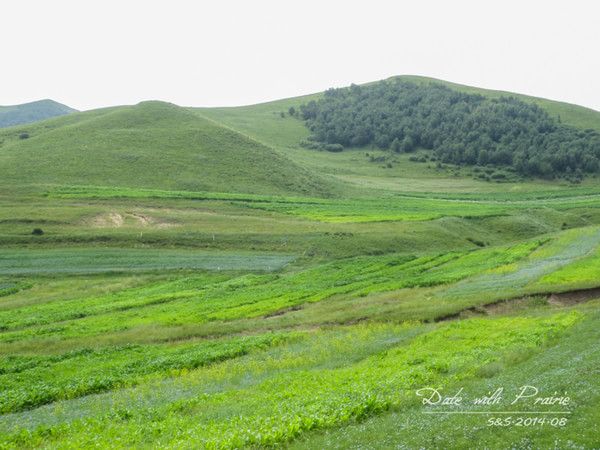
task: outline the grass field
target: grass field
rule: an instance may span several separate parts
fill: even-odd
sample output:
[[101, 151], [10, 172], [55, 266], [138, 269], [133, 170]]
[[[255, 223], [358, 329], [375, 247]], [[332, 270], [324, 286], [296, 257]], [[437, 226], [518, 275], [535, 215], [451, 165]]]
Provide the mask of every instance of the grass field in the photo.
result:
[[54, 274], [59, 273], [73, 274], [107, 272], [125, 272], [187, 269], [224, 271], [243, 270], [269, 271], [279, 269], [294, 258], [284, 255], [269, 255], [196, 251], [178, 251], [143, 249], [120, 249], [116, 248], [90, 249], [51, 250], [11, 250], [4, 252], [0, 257], [0, 275]]
[[[600, 445], [599, 348], [600, 280], [600, 186], [594, 177], [576, 185], [539, 179], [489, 183], [450, 167], [439, 169], [398, 156], [389, 167], [370, 160], [371, 149], [352, 149], [338, 154], [302, 149], [297, 143], [308, 134], [301, 121], [286, 113], [310, 97], [237, 108], [182, 108], [158, 102], [74, 114], [0, 131], [0, 448], [472, 448], [476, 441], [486, 448], [596, 448]], [[462, 388], [466, 401], [503, 387], [508, 399], [523, 385], [537, 386], [543, 396], [568, 395], [572, 400], [553, 417], [554, 405], [424, 405], [416, 390], [433, 386], [450, 395]], [[599, 112], [539, 99], [535, 102], [574, 126], [600, 128]], [[516, 426], [489, 425], [489, 419], [537, 417], [527, 411], [558, 419], [554, 425]], [[18, 139], [24, 129], [31, 138]]]

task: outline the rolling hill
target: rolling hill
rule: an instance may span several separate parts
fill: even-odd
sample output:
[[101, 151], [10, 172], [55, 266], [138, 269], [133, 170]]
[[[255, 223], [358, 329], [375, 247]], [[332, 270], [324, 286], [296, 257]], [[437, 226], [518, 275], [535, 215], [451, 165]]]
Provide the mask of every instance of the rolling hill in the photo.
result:
[[[600, 358], [600, 181], [590, 175], [577, 185], [560, 180], [512, 179], [499, 183], [482, 181], [460, 167], [438, 167], [409, 159], [422, 153], [398, 154], [371, 148], [349, 148], [339, 153], [303, 148], [299, 142], [310, 134], [303, 121], [288, 110], [322, 95], [315, 95], [235, 108], [186, 108], [154, 101], [82, 112], [0, 130], [0, 448], [342, 448], [472, 448], [475, 441], [489, 448], [597, 448], [600, 419], [598, 372]], [[584, 128], [600, 126], [600, 114], [571, 105], [532, 99]], [[568, 395], [568, 403], [510, 402], [524, 384], [539, 389], [539, 399]], [[463, 403], [425, 404], [418, 391], [433, 387], [448, 396], [458, 392]], [[474, 401], [502, 386], [505, 401], [498, 404]]]
[[52, 100], [47, 99], [18, 105], [8, 106], [0, 106], [0, 128], [30, 123], [58, 116], [60, 116], [76, 112], [76, 110]]
[[[0, 132], [0, 164], [3, 169], [3, 184], [29, 184], [96, 185], [185, 190], [274, 194], [295, 193], [326, 195], [330, 189], [326, 182], [272, 149], [246, 136], [175, 105], [159, 102], [145, 102], [138, 105], [112, 108], [76, 114], [24, 127], [12, 128]], [[26, 139], [19, 138], [24, 131], [30, 136]]]
[[[300, 121], [290, 123], [280, 120], [280, 112], [287, 112], [290, 107], [299, 108], [302, 104], [321, 98], [324, 93], [316, 93], [308, 95], [253, 105], [235, 107], [213, 108], [193, 108], [203, 114], [273, 145], [297, 147], [300, 140], [307, 137], [309, 133]], [[474, 87], [459, 84], [433, 78], [413, 75], [399, 75], [388, 79], [397, 79], [425, 85], [432, 84], [443, 84], [452, 89], [471, 94], [478, 94], [488, 98], [495, 99], [504, 96], [512, 96], [526, 102], [536, 104], [553, 117], [559, 117], [564, 124], [583, 129], [592, 129], [600, 131], [600, 112], [583, 106], [515, 93]]]
[[[411, 153], [419, 149], [427, 151], [422, 161], [450, 163], [456, 166], [478, 166], [482, 168], [505, 168], [522, 176], [548, 178], [563, 177], [570, 180], [581, 180], [585, 174], [600, 173], [600, 133], [563, 124], [559, 118], [554, 118], [536, 104], [508, 96], [494, 98], [462, 92], [439, 83], [423, 84], [396, 78], [367, 85], [327, 90], [321, 99], [301, 105], [299, 112], [290, 107], [290, 116], [300, 116], [312, 133], [301, 145], [310, 149], [340, 152], [349, 147], [388, 150], [390, 154]], [[506, 173], [497, 173], [493, 178], [506, 179]]]
[[[362, 196], [399, 189], [413, 190], [416, 185], [431, 184], [431, 191], [456, 185], [448, 181], [450, 173], [423, 169], [423, 165], [408, 161], [408, 157], [399, 156], [387, 166], [374, 163], [357, 152], [336, 155], [304, 149], [298, 144], [310, 134], [303, 121], [289, 115], [288, 109], [322, 97], [321, 93], [309, 95], [249, 106], [221, 108], [185, 108], [159, 102], [144, 102], [138, 105], [113, 107], [72, 114], [0, 130], [0, 163], [3, 169], [2, 185], [88, 185], [159, 189], [267, 194], [291, 194], [317, 196]], [[582, 128], [600, 128], [600, 113], [583, 107], [519, 95], [522, 100], [535, 103], [554, 116], [559, 115], [563, 123]], [[495, 98], [506, 93], [463, 86], [423, 77], [403, 76], [397, 77], [416, 83], [444, 83], [452, 88]], [[484, 183], [462, 177], [468, 185], [486, 189]], [[380, 154], [374, 149], [370, 157], [376, 161]], [[22, 140], [23, 133], [30, 137]]]
[[[390, 156], [389, 152], [376, 149], [351, 148], [335, 154], [303, 148], [300, 143], [309, 137], [310, 132], [298, 115], [292, 118], [287, 111], [292, 106], [297, 112], [301, 105], [322, 98], [323, 92], [310, 95], [279, 100], [261, 104], [236, 107], [210, 108], [192, 108], [196, 112], [226, 125], [282, 152], [295, 162], [343, 183], [350, 188], [349, 193], [354, 196], [364, 195], [366, 191], [375, 191], [383, 195], [391, 190], [395, 192], [418, 191], [433, 192], [461, 190], [466, 187], [471, 190], [494, 190], [490, 183], [484, 182], [478, 177], [488, 175], [454, 167], [437, 168], [435, 164], [426, 164], [410, 161], [410, 155], [400, 154]], [[583, 130], [600, 130], [600, 112], [577, 105], [507, 92], [490, 90], [466, 86], [426, 77], [403, 75], [395, 78], [409, 82], [427, 85], [433, 83], [446, 85], [452, 89], [471, 94], [478, 94], [491, 99], [496, 99], [502, 96], [513, 96], [527, 103], [536, 104], [552, 117], [560, 117], [562, 123]], [[547, 181], [539, 178], [530, 180], [526, 183], [512, 183], [510, 190], [549, 189], [562, 189], [566, 184], [562, 181]], [[582, 185], [597, 186], [597, 179], [583, 180]], [[417, 152], [417, 157], [428, 156]], [[459, 190], [457, 176], [461, 181]]]

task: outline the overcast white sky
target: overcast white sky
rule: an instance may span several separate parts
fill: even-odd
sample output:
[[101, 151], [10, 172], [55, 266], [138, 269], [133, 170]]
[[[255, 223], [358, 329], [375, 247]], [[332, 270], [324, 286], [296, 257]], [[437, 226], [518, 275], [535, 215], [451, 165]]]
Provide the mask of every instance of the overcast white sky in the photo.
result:
[[1, 44], [0, 105], [15, 104], [48, 97], [82, 110], [155, 98], [188, 106], [240, 105], [316, 92], [331, 87], [371, 81], [399, 74], [419, 74], [471, 85], [519, 92], [577, 103], [600, 110], [600, 25], [600, 2], [593, 0], [414, 1], [318, 1], [306, 0], [280, 1], [92, 0], [6, 0], [0, 4], [0, 40]]

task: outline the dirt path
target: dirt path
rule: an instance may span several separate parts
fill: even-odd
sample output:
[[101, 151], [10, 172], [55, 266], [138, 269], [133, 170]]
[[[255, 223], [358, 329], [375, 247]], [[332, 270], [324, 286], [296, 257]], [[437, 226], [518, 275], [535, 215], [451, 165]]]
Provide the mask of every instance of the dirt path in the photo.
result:
[[551, 294], [548, 298], [548, 303], [553, 305], [560, 306], [566, 306], [584, 302], [597, 298], [600, 298], [600, 286], [595, 288], [571, 291], [562, 293], [555, 293]]

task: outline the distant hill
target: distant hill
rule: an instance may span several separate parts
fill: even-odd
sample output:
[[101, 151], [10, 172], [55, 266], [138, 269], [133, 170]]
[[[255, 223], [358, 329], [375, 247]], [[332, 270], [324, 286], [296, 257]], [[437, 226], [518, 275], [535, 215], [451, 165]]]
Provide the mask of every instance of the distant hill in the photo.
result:
[[58, 116], [60, 116], [76, 112], [76, 110], [52, 100], [47, 99], [24, 104], [9, 106], [0, 106], [0, 128], [30, 123]]
[[[115, 107], [74, 114], [16, 128], [9, 128], [0, 132], [0, 165], [3, 171], [2, 184], [23, 185], [100, 185], [105, 186], [270, 194], [288, 194], [325, 195], [329, 192], [328, 183], [269, 147], [187, 109], [163, 102], [151, 101], [132, 106]], [[28, 138], [21, 138], [24, 132]]]

